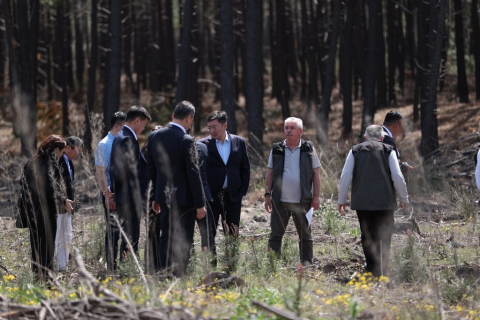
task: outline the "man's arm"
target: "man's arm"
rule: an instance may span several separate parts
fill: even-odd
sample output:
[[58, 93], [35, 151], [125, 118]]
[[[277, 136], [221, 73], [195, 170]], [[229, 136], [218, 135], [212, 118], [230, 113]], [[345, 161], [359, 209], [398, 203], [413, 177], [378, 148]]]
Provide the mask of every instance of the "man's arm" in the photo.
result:
[[320, 167], [313, 169], [313, 197], [311, 202], [311, 206], [316, 210], [319, 208], [320, 202], [319, 196], [320, 196], [321, 179], [320, 176]]
[[247, 192], [249, 187], [250, 175], [250, 164], [246, 145], [246, 141], [243, 139], [241, 139], [242, 151], [241, 172], [241, 180], [242, 184], [241, 188], [242, 192], [242, 195], [245, 196]]
[[[272, 190], [273, 182], [273, 169], [269, 168], [267, 168], [267, 172], [265, 178], [265, 192], [271, 194]], [[270, 214], [272, 211], [272, 204], [271, 197], [272, 196], [269, 195], [265, 196], [265, 208]]]
[[107, 167], [105, 166], [95, 166], [96, 173], [96, 177], [101, 191], [105, 194], [108, 189], [108, 182], [106, 177], [106, 173]]
[[351, 149], [345, 163], [340, 179], [339, 183], [338, 206], [338, 210], [340, 214], [343, 214], [343, 210], [345, 209], [346, 199], [347, 201], [348, 190], [353, 177], [354, 163], [355, 163], [353, 155]]
[[190, 136], [186, 135], [183, 138], [183, 142], [184, 154], [186, 166], [188, 181], [192, 194], [194, 201], [194, 205], [197, 210], [197, 218], [201, 219], [205, 216], [206, 212], [205, 205], [205, 199], [202, 181], [201, 180], [198, 163], [198, 156], [194, 140]]
[[406, 183], [400, 169], [398, 162], [397, 156], [395, 152], [391, 152], [389, 158], [389, 164], [391, 175], [392, 180], [395, 188], [398, 194], [401, 203], [401, 207], [404, 208], [409, 202]]

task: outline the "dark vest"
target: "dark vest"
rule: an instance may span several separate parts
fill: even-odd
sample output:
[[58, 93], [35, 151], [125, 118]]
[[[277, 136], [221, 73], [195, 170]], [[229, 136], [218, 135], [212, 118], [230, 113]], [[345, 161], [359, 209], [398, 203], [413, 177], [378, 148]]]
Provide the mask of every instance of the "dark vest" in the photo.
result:
[[[312, 192], [313, 174], [312, 164], [313, 148], [312, 142], [301, 140], [300, 153], [300, 170], [301, 192], [301, 203], [310, 203], [313, 196]], [[284, 166], [285, 154], [285, 150], [286, 146], [282, 142], [273, 144], [272, 154], [273, 168], [273, 181], [272, 198], [274, 202], [279, 203], [281, 197]]]
[[366, 210], [370, 211], [387, 210], [396, 210], [397, 207], [395, 191], [391, 175], [388, 158], [390, 154], [394, 149], [392, 146], [376, 141], [367, 141], [352, 147], [352, 152], [355, 161], [353, 173], [352, 186], [352, 197], [351, 208], [354, 210]]

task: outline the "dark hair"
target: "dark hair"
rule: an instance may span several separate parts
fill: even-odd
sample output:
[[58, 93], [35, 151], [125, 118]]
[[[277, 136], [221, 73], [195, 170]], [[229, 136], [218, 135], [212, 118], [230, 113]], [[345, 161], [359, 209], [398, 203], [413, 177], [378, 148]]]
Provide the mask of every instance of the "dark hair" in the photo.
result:
[[402, 114], [397, 111], [391, 110], [386, 115], [383, 123], [386, 125], [390, 125], [402, 120], [404, 117]]
[[73, 149], [77, 147], [82, 147], [83, 145], [83, 140], [76, 136], [71, 136], [66, 139], [65, 140], [66, 144], [70, 146]]
[[195, 114], [195, 108], [192, 103], [189, 102], [185, 100], [177, 104], [174, 110], [173, 116], [175, 119], [182, 120], [186, 119], [187, 117], [191, 115], [193, 117]]
[[41, 143], [37, 150], [37, 154], [34, 157], [34, 159], [42, 157], [42, 158], [47, 156], [51, 154], [56, 148], [63, 149], [67, 146], [65, 141], [61, 136], [57, 135], [50, 135]]
[[126, 120], [128, 122], [132, 121], [137, 118], [139, 118], [142, 120], [149, 119], [147, 120], [151, 121], [151, 117], [147, 110], [144, 107], [132, 106], [127, 113]]
[[220, 124], [224, 124], [226, 123], [228, 119], [227, 114], [225, 111], [220, 111], [216, 110], [218, 111], [214, 111], [207, 116], [206, 121], [209, 122], [217, 119]]
[[111, 129], [112, 128], [117, 124], [120, 124], [118, 125], [125, 123], [127, 116], [128, 115], [124, 112], [122, 111], [118, 111], [114, 113], [110, 120]]

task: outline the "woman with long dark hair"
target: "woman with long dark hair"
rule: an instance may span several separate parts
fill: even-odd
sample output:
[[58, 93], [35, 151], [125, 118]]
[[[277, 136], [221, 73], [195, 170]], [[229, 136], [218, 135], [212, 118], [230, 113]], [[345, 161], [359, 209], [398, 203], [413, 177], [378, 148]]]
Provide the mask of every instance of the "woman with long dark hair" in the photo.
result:
[[67, 199], [66, 192], [66, 188], [60, 170], [58, 162], [63, 153], [66, 143], [62, 137], [57, 135], [51, 135], [44, 140], [37, 149], [37, 153], [29, 160], [25, 166], [24, 173], [25, 180], [22, 184], [23, 192], [26, 198], [26, 205], [28, 217], [28, 225], [30, 232], [30, 239], [32, 255], [32, 270], [39, 279], [45, 278], [48, 274], [48, 270], [53, 270], [53, 264], [55, 247], [54, 245], [56, 233], [56, 219], [57, 215], [66, 211], [70, 213], [73, 211], [73, 200]]

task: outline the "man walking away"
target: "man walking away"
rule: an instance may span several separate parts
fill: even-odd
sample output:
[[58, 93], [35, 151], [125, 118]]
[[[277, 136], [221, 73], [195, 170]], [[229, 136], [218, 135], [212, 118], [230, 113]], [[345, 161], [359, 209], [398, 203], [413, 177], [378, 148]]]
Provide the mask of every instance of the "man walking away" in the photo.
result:
[[107, 267], [110, 272], [116, 270], [118, 250], [118, 242], [120, 238], [120, 232], [116, 223], [113, 218], [113, 216], [116, 212], [115, 204], [113, 200], [114, 195], [110, 193], [108, 186], [111, 184], [109, 171], [110, 167], [112, 144], [116, 134], [122, 129], [125, 123], [127, 115], [124, 111], [118, 111], [110, 118], [110, 123], [111, 129], [107, 135], [99, 142], [95, 151], [95, 162], [96, 176], [101, 193], [100, 195], [103, 207], [104, 207], [106, 230], [105, 237], [105, 256], [107, 263]]
[[345, 207], [349, 185], [352, 184], [351, 209], [356, 210], [362, 235], [361, 240], [366, 262], [365, 272], [372, 272], [375, 277], [387, 274], [391, 239], [394, 229], [394, 212], [397, 208], [395, 190], [399, 193], [400, 207], [403, 211], [409, 202], [406, 184], [398, 163], [397, 155], [392, 146], [383, 143], [382, 126], [372, 125], [366, 128], [365, 137], [366, 141], [352, 147], [347, 157], [341, 176], [339, 185], [338, 206], [339, 213], [343, 215]]
[[319, 207], [320, 183], [320, 162], [312, 142], [301, 139], [303, 131], [303, 122], [300, 118], [290, 117], [285, 120], [284, 128], [285, 140], [274, 144], [268, 161], [266, 179], [265, 208], [271, 215], [271, 231], [268, 246], [280, 256], [282, 240], [291, 215], [293, 218], [299, 238], [300, 260], [303, 265], [307, 266], [312, 264], [313, 256], [313, 243], [310, 226], [305, 215], [312, 208], [316, 211]]
[[175, 108], [172, 119], [168, 126], [157, 131], [149, 137], [147, 152], [149, 175], [152, 180], [154, 199], [152, 207], [155, 212], [160, 215], [162, 232], [160, 238], [160, 261], [162, 269], [173, 268], [173, 274], [178, 277], [184, 276], [190, 256], [190, 252], [193, 241], [195, 221], [195, 217], [199, 219], [204, 218], [206, 213], [204, 193], [198, 164], [197, 153], [194, 140], [186, 131], [192, 126], [195, 113], [195, 107], [188, 101], [182, 101]]
[[404, 117], [401, 113], [392, 110], [387, 113], [384, 120], [383, 125], [383, 134], [384, 138], [383, 143], [391, 145], [396, 153], [399, 163], [400, 168], [403, 174], [405, 174], [413, 169], [407, 162], [400, 162], [400, 152], [397, 150], [395, 142], [396, 137], [402, 132], [403, 128], [403, 121]]

